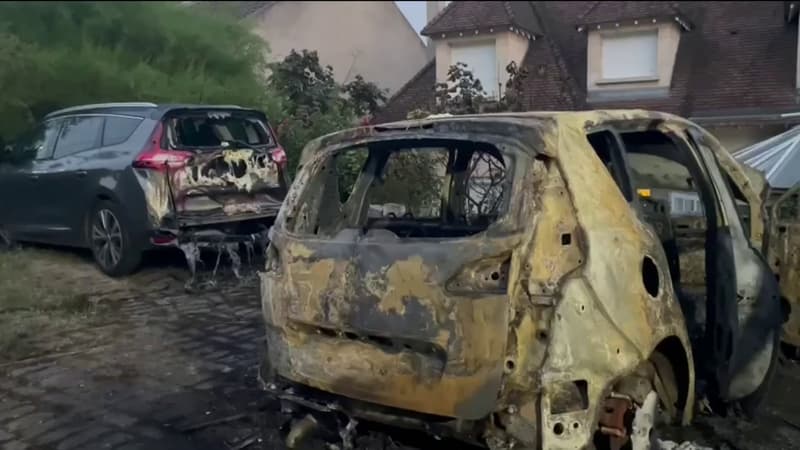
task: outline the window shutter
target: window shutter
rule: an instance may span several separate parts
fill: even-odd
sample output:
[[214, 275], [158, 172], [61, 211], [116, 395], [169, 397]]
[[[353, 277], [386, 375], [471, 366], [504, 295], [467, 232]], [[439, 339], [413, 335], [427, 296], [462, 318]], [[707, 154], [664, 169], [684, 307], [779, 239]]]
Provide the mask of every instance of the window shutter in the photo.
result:
[[451, 65], [455, 65], [458, 62], [464, 63], [476, 78], [479, 79], [485, 92], [490, 96], [497, 96], [498, 87], [497, 84], [497, 70], [495, 46], [494, 42], [470, 45], [458, 46], [451, 47]]
[[658, 77], [657, 64], [658, 30], [643, 32], [627, 33], [616, 36], [611, 35], [602, 37], [602, 78], [606, 80], [645, 77]]

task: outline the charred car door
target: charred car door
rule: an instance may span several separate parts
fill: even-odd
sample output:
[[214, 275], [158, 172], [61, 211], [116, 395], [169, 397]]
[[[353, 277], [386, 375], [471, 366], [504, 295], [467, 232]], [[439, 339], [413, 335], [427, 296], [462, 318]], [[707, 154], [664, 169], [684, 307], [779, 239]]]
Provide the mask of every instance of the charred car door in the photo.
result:
[[[782, 315], [777, 284], [771, 270], [758, 249], [754, 248], [739, 217], [729, 181], [742, 179], [739, 166], [726, 164], [724, 172], [719, 160], [730, 156], [713, 137], [699, 128], [684, 125], [685, 131], [682, 136], [713, 188], [713, 194], [716, 198], [719, 217], [706, 256], [709, 267], [706, 330], [706, 343], [712, 351], [708, 356], [707, 367], [714, 372], [722, 400], [740, 400], [746, 409], [748, 402], [758, 403], [773, 372], [777, 355]], [[736, 186], [741, 192], [749, 192], [753, 188], [745, 183]]]
[[783, 340], [796, 348], [800, 347], [800, 281], [800, 183], [780, 196], [770, 208], [766, 246], [766, 256], [778, 278], [781, 292], [788, 314], [788, 319], [783, 328]]
[[[684, 123], [626, 120], [613, 122], [614, 133], [624, 150], [625, 173], [636, 174], [636, 188], [650, 192], [650, 185], [642, 185], [642, 181], [648, 178], [644, 169], [651, 160], [649, 178], [665, 183], [660, 189], [668, 191], [669, 213], [664, 213], [649, 199], [632, 199], [632, 207], [637, 208], [643, 220], [655, 228], [666, 251], [672, 275], [693, 339], [697, 366], [711, 382], [711, 391], [722, 401], [744, 400], [765, 385], [776, 353], [776, 333], [780, 323], [780, 305], [777, 298], [777, 287], [769, 269], [759, 251], [753, 247], [738, 216], [728, 179], [742, 179], [739, 173], [726, 177], [715, 155], [724, 150], [714, 146], [708, 136]], [[673, 217], [671, 200], [678, 180], [685, 184], [681, 189], [691, 189], [698, 198], [701, 205], [702, 217]], [[689, 233], [689, 240], [681, 226], [687, 219], [704, 221], [699, 233]], [[750, 186], [743, 185], [739, 188], [749, 192]], [[686, 258], [696, 250], [697, 257]], [[728, 170], [735, 170], [739, 166], [733, 165]]]

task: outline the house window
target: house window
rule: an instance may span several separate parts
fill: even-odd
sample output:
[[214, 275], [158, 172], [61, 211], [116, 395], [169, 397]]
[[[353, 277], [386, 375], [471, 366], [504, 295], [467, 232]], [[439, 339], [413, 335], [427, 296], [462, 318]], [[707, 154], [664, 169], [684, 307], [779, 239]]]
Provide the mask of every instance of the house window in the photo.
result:
[[487, 43], [453, 46], [451, 48], [451, 60], [450, 65], [454, 65], [459, 62], [467, 65], [467, 69], [471, 71], [474, 77], [480, 80], [482, 86], [487, 95], [491, 97], [497, 97], [498, 85], [497, 68], [495, 46], [494, 42], [485, 42]]
[[602, 39], [602, 80], [653, 79], [658, 77], [657, 66], [657, 59], [658, 29], [649, 31], [604, 35]]
[[671, 216], [703, 216], [703, 205], [697, 193], [685, 192], [669, 192]]

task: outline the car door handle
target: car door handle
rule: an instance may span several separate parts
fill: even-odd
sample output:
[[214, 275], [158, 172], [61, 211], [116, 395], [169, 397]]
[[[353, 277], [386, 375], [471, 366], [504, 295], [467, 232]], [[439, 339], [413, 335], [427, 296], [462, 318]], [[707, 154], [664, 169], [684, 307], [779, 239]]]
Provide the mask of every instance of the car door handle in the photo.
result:
[[39, 175], [34, 174], [30, 174], [32, 175], [29, 175], [29, 179], [33, 181], [37, 181], [39, 179]]
[[87, 175], [87, 171], [85, 170], [80, 170], [75, 172], [75, 175], [79, 177], [84, 177]]

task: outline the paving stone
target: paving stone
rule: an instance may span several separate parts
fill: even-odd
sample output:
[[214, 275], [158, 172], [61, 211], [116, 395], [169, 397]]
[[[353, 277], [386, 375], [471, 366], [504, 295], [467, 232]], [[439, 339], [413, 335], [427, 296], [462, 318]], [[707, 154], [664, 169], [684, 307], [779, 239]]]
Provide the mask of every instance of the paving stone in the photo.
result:
[[68, 450], [82, 448], [92, 448], [93, 446], [88, 444], [103, 434], [109, 431], [109, 429], [104, 427], [92, 427], [87, 429], [85, 428], [82, 432], [72, 436], [59, 442], [56, 448], [58, 450]]
[[72, 417], [62, 415], [57, 417], [51, 414], [48, 414], [49, 417], [39, 423], [33, 423], [29, 426], [20, 429], [18, 433], [20, 436], [31, 442], [37, 441], [46, 435], [55, 430], [61, 429], [63, 427], [69, 427], [73, 421]]
[[14, 435], [2, 429], [0, 429], [0, 442], [8, 441], [9, 440], [14, 438]]
[[137, 433], [152, 439], [158, 440], [164, 438], [164, 433], [156, 428], [148, 426], [138, 427], [136, 428]]
[[35, 411], [35, 407], [30, 404], [23, 404], [14, 408], [4, 411], [0, 411], [0, 422], [4, 422], [10, 419], [15, 419], [23, 416]]
[[10, 431], [17, 433], [21, 430], [36, 427], [41, 425], [54, 416], [50, 413], [44, 412], [36, 412], [18, 418], [8, 422], [5, 424], [5, 428]]
[[110, 424], [114, 425], [120, 428], [127, 428], [131, 426], [139, 420], [134, 417], [129, 416], [123, 413], [112, 411], [105, 411], [102, 416], [103, 421]]
[[99, 442], [99, 447], [106, 448], [114, 448], [132, 440], [134, 438], [130, 434], [120, 433], [118, 432], [102, 438]]

